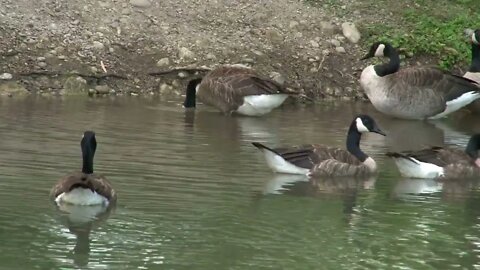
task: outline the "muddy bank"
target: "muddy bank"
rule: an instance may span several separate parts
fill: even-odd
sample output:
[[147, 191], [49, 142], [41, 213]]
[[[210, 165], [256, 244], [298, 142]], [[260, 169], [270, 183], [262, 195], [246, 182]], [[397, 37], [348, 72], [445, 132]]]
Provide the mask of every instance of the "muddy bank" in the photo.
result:
[[0, 39], [0, 93], [8, 96], [35, 93], [44, 95], [95, 94], [108, 95], [181, 95], [188, 79], [202, 74], [208, 69], [224, 63], [241, 63], [255, 68], [266, 76], [286, 81], [288, 85], [304, 92], [307, 96], [318, 99], [331, 98], [360, 99], [364, 98], [357, 82], [361, 69], [367, 64], [358, 61], [369, 45], [362, 43], [362, 38], [354, 25], [369, 23], [354, 6], [354, 1], [338, 1], [337, 6], [313, 5], [300, 1], [283, 0], [269, 1], [186, 1], [168, 0], [164, 1], [144, 0], [66, 1], [54, 0], [29, 1], [25, 0], [4, 0], [1, 11]]

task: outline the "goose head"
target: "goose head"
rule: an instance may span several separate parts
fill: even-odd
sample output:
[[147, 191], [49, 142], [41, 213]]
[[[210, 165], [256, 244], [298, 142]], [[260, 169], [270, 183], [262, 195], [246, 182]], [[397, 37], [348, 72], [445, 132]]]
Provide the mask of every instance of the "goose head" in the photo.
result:
[[371, 45], [371, 46], [368, 53], [362, 58], [360, 59], [363, 60], [368, 59], [374, 57], [389, 57], [391, 53], [392, 53], [394, 49], [392, 45], [387, 42], [376, 42]]
[[81, 143], [82, 156], [83, 160], [83, 165], [82, 172], [88, 174], [92, 174], [93, 172], [93, 160], [97, 145], [97, 144], [94, 131], [85, 131], [82, 138]]
[[184, 105], [185, 108], [191, 108], [196, 106], [196, 93], [201, 82], [202, 82], [202, 78], [197, 78], [189, 81], [188, 86], [187, 84], [186, 95], [185, 100], [183, 105]]
[[354, 127], [358, 133], [366, 133], [371, 132], [386, 136], [386, 135], [378, 126], [373, 118], [367, 115], [359, 115], [355, 118], [354, 123]]
[[473, 44], [480, 45], [480, 29], [478, 29], [473, 32], [471, 37], [471, 41]]
[[476, 134], [472, 136], [471, 137], [468, 143], [465, 151], [473, 160], [477, 167], [480, 167], [480, 142], [480, 134]]

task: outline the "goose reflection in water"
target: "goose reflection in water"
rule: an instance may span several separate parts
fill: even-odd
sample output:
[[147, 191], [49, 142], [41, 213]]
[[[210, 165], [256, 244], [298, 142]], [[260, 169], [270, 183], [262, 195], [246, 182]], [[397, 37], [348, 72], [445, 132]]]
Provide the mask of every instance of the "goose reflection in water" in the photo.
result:
[[480, 179], [447, 179], [443, 180], [427, 179], [418, 179], [406, 178], [398, 181], [393, 190], [393, 194], [397, 198], [409, 200], [409, 199], [413, 199], [419, 196], [434, 196], [442, 198], [445, 201], [462, 201], [469, 198], [478, 197], [480, 196], [472, 196], [472, 193], [477, 192], [480, 187]]
[[82, 267], [88, 265], [90, 256], [90, 235], [92, 231], [102, 225], [109, 217], [115, 208], [115, 204], [110, 204], [108, 207], [103, 205], [82, 206], [62, 203], [57, 207], [59, 211], [59, 220], [70, 232], [76, 236], [76, 242], [71, 254], [71, 258], [77, 267]]

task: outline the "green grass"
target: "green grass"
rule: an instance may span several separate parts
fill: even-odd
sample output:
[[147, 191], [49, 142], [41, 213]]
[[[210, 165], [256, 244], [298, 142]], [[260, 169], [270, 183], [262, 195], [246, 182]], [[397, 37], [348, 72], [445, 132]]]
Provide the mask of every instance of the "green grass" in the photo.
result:
[[[370, 43], [381, 40], [388, 41], [398, 48], [404, 48], [411, 55], [431, 55], [439, 58], [439, 66], [445, 69], [451, 69], [455, 64], [460, 63], [466, 66], [470, 61], [470, 45], [464, 34], [464, 29], [469, 28], [475, 29], [480, 27], [480, 0], [415, 0], [413, 1], [408, 1], [411, 5], [402, 12], [400, 18], [393, 18], [386, 24], [370, 24], [363, 28], [366, 35], [365, 42]], [[399, 4], [393, 4], [394, 0], [386, 0], [384, 4], [392, 3], [392, 7], [399, 9]]]

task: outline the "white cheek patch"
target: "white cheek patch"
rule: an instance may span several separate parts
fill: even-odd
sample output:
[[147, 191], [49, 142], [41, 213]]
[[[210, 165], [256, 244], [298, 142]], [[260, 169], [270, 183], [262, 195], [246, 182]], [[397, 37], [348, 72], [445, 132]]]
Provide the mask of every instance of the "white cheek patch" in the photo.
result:
[[356, 124], [357, 130], [361, 133], [370, 132], [368, 128], [366, 127], [361, 119], [362, 118], [357, 118], [356, 120]]
[[385, 46], [384, 44], [380, 44], [377, 48], [374, 55], [377, 57], [382, 57], [384, 56], [384, 52]]
[[474, 32], [472, 35], [472, 42], [475, 44], [479, 45], [479, 41], [476, 39], [476, 35]]

